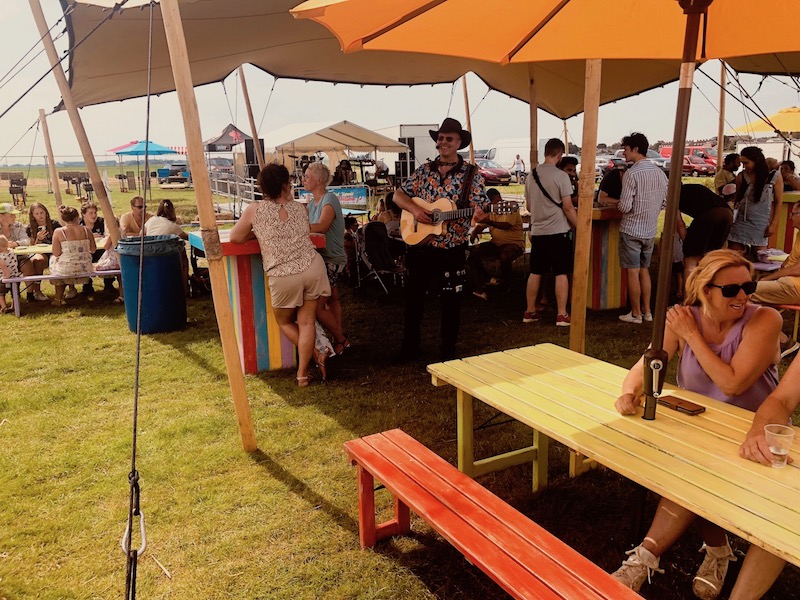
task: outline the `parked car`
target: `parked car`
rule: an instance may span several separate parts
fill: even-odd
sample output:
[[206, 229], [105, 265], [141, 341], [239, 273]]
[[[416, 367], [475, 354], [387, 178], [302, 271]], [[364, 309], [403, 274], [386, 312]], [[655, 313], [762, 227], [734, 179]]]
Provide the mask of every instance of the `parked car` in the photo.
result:
[[[666, 173], [670, 172], [667, 166], [669, 160], [663, 156], [658, 152], [649, 148], [646, 154], [646, 158]], [[624, 157], [624, 150], [621, 149], [616, 151], [615, 156], [619, 158]]]
[[[705, 162], [704, 160], [698, 157], [690, 156], [684, 156], [684, 159], [682, 167], [682, 175], [696, 177], [701, 175], [706, 176], [713, 176], [716, 170], [714, 166]], [[669, 170], [671, 160], [667, 160], [667, 170]]]
[[492, 160], [484, 159], [476, 159], [476, 163], [479, 168], [480, 175], [484, 177], [485, 183], [488, 185], [509, 185], [511, 179], [511, 175], [510, 171]]

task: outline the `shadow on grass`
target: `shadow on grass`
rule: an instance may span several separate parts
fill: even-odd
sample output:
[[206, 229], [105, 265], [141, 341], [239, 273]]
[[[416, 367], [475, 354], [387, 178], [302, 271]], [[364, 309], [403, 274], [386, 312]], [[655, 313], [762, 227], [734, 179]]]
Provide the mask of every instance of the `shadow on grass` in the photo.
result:
[[284, 484], [289, 492], [299, 497], [310, 506], [320, 509], [334, 519], [337, 524], [353, 533], [357, 538], [359, 533], [358, 524], [352, 517], [327, 499], [311, 489], [306, 483], [288, 471], [262, 450], [258, 449], [248, 455], [254, 462], [263, 468], [274, 479]]

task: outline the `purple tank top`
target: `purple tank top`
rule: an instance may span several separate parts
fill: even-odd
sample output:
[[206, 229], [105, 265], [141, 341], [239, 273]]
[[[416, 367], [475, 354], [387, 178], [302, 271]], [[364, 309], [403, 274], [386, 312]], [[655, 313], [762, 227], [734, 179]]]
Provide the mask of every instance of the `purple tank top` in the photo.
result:
[[[769, 394], [777, 387], [778, 381], [777, 364], [771, 364], [749, 389], [736, 396], [726, 396], [704, 371], [690, 347], [687, 343], [679, 360], [677, 372], [677, 382], [679, 387], [755, 412]], [[721, 344], [708, 344], [710, 349], [722, 360], [729, 364], [740, 344], [745, 326], [760, 307], [752, 304], [748, 304], [742, 317], [732, 327]], [[700, 325], [700, 307], [692, 307], [692, 313], [696, 322]]]

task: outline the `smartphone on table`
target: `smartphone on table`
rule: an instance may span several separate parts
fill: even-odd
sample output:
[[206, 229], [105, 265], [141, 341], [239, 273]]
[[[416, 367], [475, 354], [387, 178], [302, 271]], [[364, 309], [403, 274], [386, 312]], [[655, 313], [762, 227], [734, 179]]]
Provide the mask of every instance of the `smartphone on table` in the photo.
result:
[[658, 404], [689, 415], [699, 415], [707, 409], [705, 407], [684, 399], [678, 398], [671, 396], [658, 397]]

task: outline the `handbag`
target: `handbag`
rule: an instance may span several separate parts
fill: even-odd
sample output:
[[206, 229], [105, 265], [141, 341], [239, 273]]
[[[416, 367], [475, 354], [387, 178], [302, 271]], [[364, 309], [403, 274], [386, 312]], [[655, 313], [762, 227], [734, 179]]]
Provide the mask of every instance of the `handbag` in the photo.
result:
[[95, 271], [102, 271], [119, 270], [120, 268], [119, 254], [114, 249], [110, 249], [103, 252], [95, 267]]

